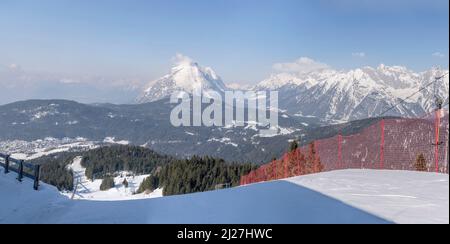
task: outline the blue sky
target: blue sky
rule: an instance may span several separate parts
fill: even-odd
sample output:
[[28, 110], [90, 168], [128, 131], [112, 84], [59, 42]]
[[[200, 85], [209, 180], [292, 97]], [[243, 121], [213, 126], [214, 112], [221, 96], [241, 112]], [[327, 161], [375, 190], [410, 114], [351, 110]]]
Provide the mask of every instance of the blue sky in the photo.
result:
[[449, 26], [448, 0], [231, 0], [53, 0], [1, 0], [0, 5], [0, 65], [18, 64], [24, 69], [41, 72], [67, 73], [85, 75], [137, 76], [153, 79], [168, 72], [171, 65], [171, 59], [177, 52], [189, 56], [202, 64], [213, 67], [227, 82], [254, 83], [266, 78], [273, 70], [273, 64], [293, 61], [301, 57], [309, 57], [339, 69], [346, 69], [367, 65], [375, 66], [381, 63], [392, 65], [403, 65], [420, 72], [437, 64], [448, 68]]

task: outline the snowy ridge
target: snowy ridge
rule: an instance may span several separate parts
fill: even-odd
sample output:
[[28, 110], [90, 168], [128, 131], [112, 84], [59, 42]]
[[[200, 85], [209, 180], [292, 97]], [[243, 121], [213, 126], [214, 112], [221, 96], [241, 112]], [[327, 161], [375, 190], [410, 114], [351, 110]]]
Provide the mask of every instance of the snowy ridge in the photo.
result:
[[[439, 71], [435, 69], [419, 73], [414, 72], [404, 67], [381, 65], [377, 68], [367, 67], [346, 71], [339, 71], [331, 69], [318, 70], [305, 73], [285, 73], [275, 74], [258, 84], [252, 89], [259, 90], [280, 90], [280, 97], [287, 98], [280, 102], [280, 107], [292, 114], [301, 114], [305, 116], [312, 116], [327, 120], [349, 121], [371, 117], [375, 117], [385, 110], [434, 81], [435, 77], [448, 73], [448, 70]], [[404, 104], [393, 110], [389, 115], [414, 117], [430, 111], [435, 107], [434, 86], [433, 84], [411, 98]], [[449, 79], [447, 74], [442, 82], [437, 84], [438, 96], [447, 101], [449, 97]]]

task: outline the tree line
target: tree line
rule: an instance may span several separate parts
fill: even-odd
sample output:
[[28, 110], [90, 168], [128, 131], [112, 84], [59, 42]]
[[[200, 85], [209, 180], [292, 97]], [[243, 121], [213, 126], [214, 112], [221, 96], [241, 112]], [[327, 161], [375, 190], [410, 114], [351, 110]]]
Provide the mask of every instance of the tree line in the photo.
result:
[[158, 188], [163, 188], [163, 195], [165, 196], [183, 194], [207, 191], [217, 189], [217, 186], [225, 184], [231, 186], [238, 186], [240, 182], [241, 177], [256, 168], [253, 164], [247, 163], [242, 164], [232, 163], [226, 163], [224, 160], [211, 157], [201, 157], [195, 156], [189, 159], [177, 160], [164, 166], [154, 174], [144, 180], [139, 188], [138, 194], [145, 191], [152, 191]]
[[45, 156], [35, 159], [33, 159], [31, 163], [39, 164], [41, 165], [40, 180], [46, 183], [57, 187], [61, 191], [72, 191], [74, 186], [73, 185], [74, 180], [72, 171], [66, 167], [71, 164], [73, 160], [79, 153], [67, 152], [62, 152], [56, 154]]
[[173, 157], [159, 154], [152, 150], [144, 147], [123, 145], [114, 145], [112, 146], [102, 147], [88, 151], [83, 154], [83, 159], [81, 165], [86, 168], [86, 174], [87, 178], [92, 180], [97, 179], [102, 179], [108, 176], [115, 174], [116, 172], [125, 171], [138, 175], [150, 174], [159, 166], [169, 164], [175, 160]]

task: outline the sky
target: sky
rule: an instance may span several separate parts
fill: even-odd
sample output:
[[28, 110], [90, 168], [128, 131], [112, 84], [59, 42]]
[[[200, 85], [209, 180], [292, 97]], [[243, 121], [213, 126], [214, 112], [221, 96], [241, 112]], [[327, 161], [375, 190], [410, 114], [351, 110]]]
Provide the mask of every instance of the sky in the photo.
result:
[[136, 79], [149, 80], [158, 78], [170, 70], [172, 57], [179, 53], [189, 56], [203, 65], [210, 66], [228, 83], [255, 84], [277, 70], [278, 66], [306, 57], [338, 69], [349, 69], [367, 65], [374, 66], [381, 64], [405, 66], [416, 71], [422, 71], [437, 65], [448, 67], [449, 43], [449, 0], [190, 0], [1, 0], [0, 5], [0, 66], [18, 68], [34, 74], [58, 74], [73, 77], [108, 77], [125, 80]]

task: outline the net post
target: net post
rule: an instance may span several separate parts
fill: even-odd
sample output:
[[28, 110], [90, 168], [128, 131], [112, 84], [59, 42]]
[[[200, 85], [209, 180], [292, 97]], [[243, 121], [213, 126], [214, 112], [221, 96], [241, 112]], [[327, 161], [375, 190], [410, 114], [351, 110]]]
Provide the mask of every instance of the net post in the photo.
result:
[[299, 147], [296, 152], [297, 168], [298, 166], [297, 171], [297, 175], [300, 176], [301, 174], [301, 163], [300, 161], [301, 151], [300, 147]]
[[381, 135], [380, 150], [380, 169], [384, 169], [384, 156], [385, 138], [385, 119], [382, 119], [380, 122]]
[[339, 168], [341, 167], [343, 163], [342, 162], [342, 135], [343, 134], [339, 133], [338, 138], [338, 158], [337, 169], [341, 169]]
[[435, 172], [438, 173], [439, 173], [439, 144], [440, 144], [439, 140], [440, 128], [440, 120], [441, 110], [438, 108], [435, 113], [435, 146]]
[[285, 154], [284, 158], [283, 162], [284, 160], [284, 178], [287, 178], [288, 172], [287, 174], [288, 170], [288, 156], [289, 155]]

